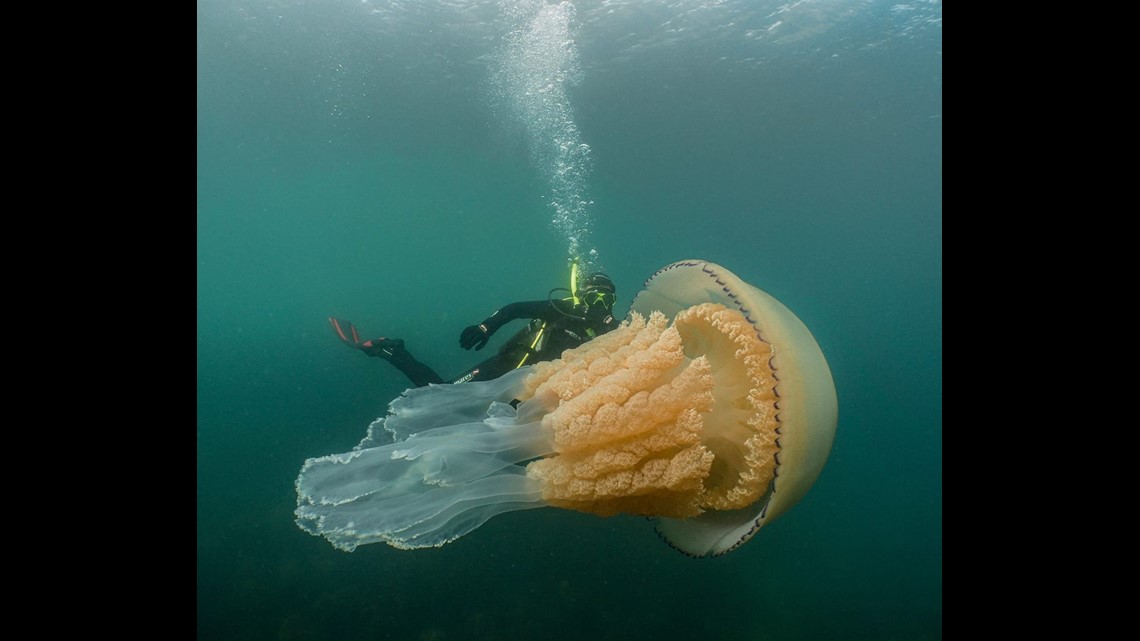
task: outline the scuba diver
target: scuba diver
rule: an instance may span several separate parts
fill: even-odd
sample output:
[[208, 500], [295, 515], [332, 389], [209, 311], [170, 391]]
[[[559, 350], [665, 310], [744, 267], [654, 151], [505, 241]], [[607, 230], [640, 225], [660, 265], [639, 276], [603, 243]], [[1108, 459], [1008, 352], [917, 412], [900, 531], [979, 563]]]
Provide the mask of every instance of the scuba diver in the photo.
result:
[[[459, 345], [466, 350], [481, 350], [501, 327], [516, 319], [531, 319], [529, 323], [506, 342], [497, 353], [450, 382], [455, 383], [491, 380], [521, 366], [558, 358], [564, 350], [576, 347], [598, 335], [608, 332], [619, 325], [612, 314], [617, 292], [613, 282], [605, 273], [596, 272], [589, 275], [578, 288], [577, 281], [577, 263], [572, 266], [571, 289], [557, 288], [551, 290], [546, 300], [511, 303], [499, 309], [480, 323], [464, 329], [459, 338]], [[405, 347], [402, 339], [384, 337], [361, 341], [355, 327], [347, 321], [329, 317], [332, 327], [342, 342], [371, 356], [385, 359], [408, 377], [415, 387], [446, 383], [432, 368], [415, 359]], [[554, 299], [554, 293], [570, 291], [569, 297]]]

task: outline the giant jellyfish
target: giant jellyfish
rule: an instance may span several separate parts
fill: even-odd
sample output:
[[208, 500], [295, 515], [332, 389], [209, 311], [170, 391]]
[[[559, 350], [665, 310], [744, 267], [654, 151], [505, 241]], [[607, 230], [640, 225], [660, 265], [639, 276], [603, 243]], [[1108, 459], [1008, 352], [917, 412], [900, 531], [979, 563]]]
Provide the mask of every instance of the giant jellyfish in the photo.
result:
[[387, 415], [372, 423], [365, 438], [352, 451], [306, 460], [297, 481], [297, 525], [348, 552], [365, 543], [384, 542], [401, 549], [440, 546], [474, 530], [495, 515], [515, 510], [552, 506], [607, 516], [623, 513], [653, 517], [660, 535], [676, 549], [693, 556], [723, 555], [748, 541], [761, 527], [793, 506], [815, 482], [830, 452], [837, 421], [837, 400], [830, 370], [812, 334], [783, 304], [717, 264], [689, 259], [669, 265], [648, 278], [621, 327], [562, 354], [560, 359], [520, 368], [496, 380], [410, 389], [390, 404]]

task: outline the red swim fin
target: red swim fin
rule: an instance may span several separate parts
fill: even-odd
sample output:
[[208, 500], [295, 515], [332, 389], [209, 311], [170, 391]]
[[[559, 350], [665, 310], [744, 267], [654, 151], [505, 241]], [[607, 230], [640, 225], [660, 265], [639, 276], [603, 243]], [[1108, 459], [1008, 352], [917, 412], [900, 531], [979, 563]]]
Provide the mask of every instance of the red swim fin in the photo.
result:
[[354, 325], [348, 321], [329, 317], [330, 324], [339, 339], [347, 345], [353, 348], [360, 349], [362, 342]]

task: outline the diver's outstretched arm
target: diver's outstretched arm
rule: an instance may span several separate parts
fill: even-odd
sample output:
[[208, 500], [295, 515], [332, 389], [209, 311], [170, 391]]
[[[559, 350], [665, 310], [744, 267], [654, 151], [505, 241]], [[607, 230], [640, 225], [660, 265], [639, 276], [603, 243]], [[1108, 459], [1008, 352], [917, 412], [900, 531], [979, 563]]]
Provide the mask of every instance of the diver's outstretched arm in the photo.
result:
[[464, 329], [459, 338], [460, 346], [464, 349], [469, 350], [473, 348], [477, 351], [482, 349], [497, 330], [511, 321], [524, 318], [529, 319], [544, 317], [549, 311], [550, 301], [546, 300], [511, 303], [499, 309], [479, 324], [470, 326]]

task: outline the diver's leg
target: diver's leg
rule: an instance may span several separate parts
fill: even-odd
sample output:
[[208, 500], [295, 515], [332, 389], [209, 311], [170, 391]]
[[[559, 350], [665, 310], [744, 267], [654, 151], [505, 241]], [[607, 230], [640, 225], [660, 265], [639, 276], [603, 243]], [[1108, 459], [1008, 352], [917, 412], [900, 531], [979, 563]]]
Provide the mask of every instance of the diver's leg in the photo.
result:
[[505, 357], [502, 355], [498, 355], [483, 361], [473, 368], [461, 376], [453, 380], [452, 383], [463, 383], [473, 381], [482, 381], [491, 380], [499, 377], [513, 369], [517, 359]]
[[405, 347], [403, 339], [393, 339], [383, 338], [368, 341], [362, 344], [362, 351], [371, 356], [383, 358], [391, 363], [406, 376], [418, 388], [432, 383], [441, 384], [445, 382], [433, 369], [415, 359]]

